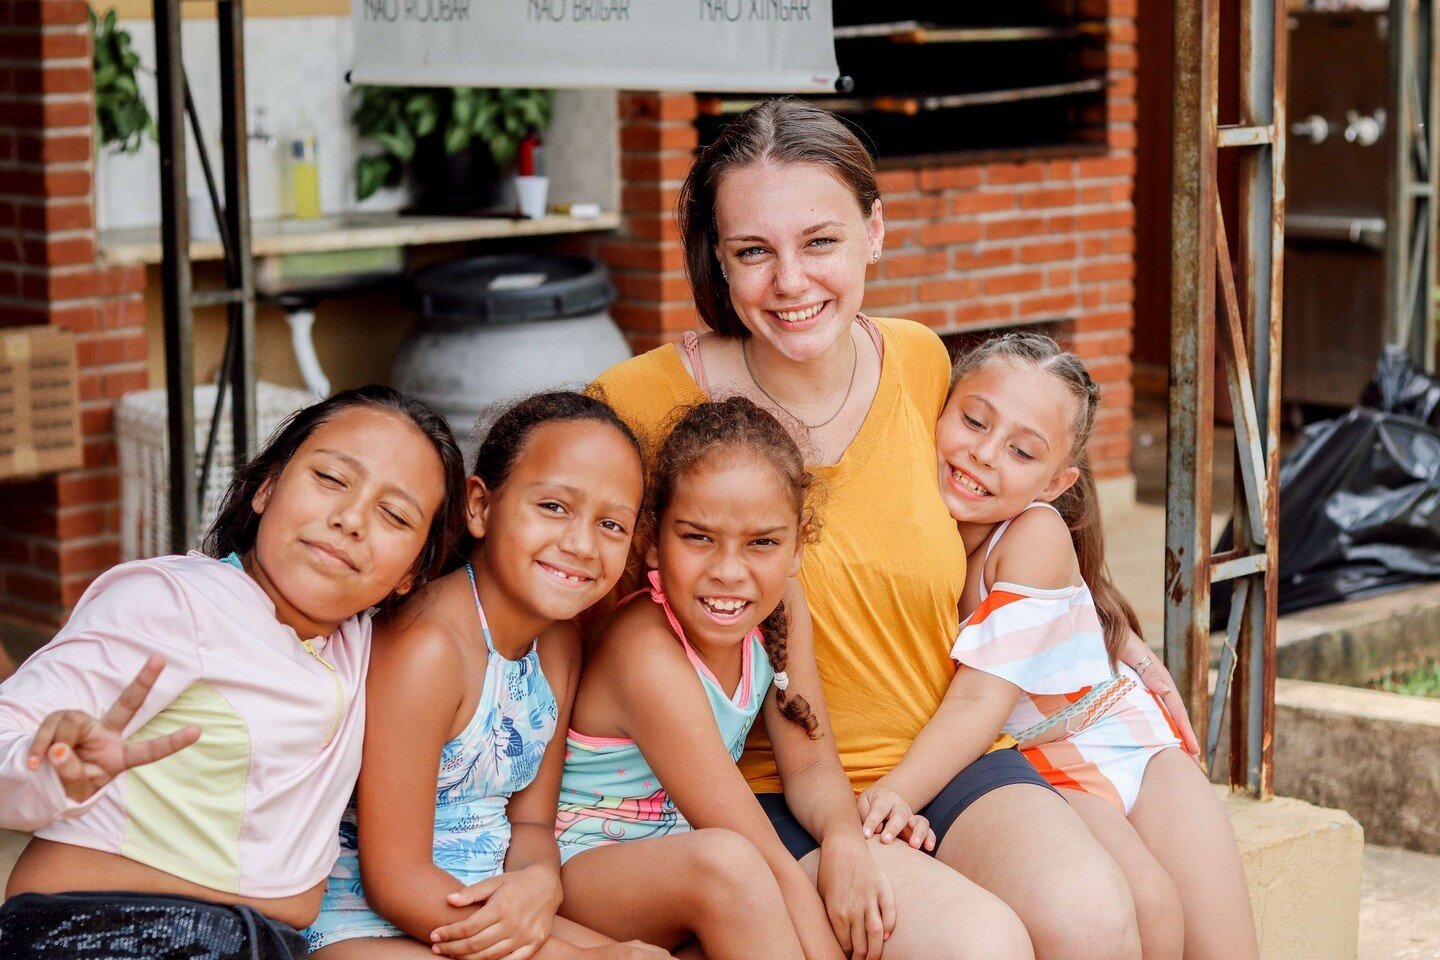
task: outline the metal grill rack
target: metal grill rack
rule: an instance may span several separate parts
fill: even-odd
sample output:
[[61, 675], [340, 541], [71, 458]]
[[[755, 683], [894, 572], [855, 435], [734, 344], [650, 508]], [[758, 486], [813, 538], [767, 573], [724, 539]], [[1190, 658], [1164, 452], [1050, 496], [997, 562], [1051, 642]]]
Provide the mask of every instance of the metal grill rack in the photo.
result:
[[[854, 119], [865, 131], [884, 160], [912, 162], [918, 157], [1055, 147], [1071, 150], [1103, 142], [1106, 106], [1104, 68], [1105, 21], [1079, 16], [1074, 0], [1020, 0], [1002, 5], [941, 4], [919, 0], [900, 0], [886, 7], [887, 20], [877, 21], [874, 5], [837, 0], [834, 11], [837, 59], [846, 83], [837, 96], [808, 97], [821, 107]], [[701, 95], [699, 124], [702, 143], [711, 140], [727, 118], [753, 105], [755, 99]]]

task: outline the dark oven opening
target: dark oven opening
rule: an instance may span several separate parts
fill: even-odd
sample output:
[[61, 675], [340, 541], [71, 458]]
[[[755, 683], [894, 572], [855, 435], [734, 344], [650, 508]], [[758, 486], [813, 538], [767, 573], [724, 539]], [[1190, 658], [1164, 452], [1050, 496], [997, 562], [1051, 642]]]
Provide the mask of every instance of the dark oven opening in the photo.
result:
[[[853, 79], [853, 88], [833, 95], [803, 97], [846, 117], [863, 130], [885, 163], [953, 160], [958, 155], [1103, 145], [1106, 126], [1106, 20], [1081, 14], [1078, 0], [1014, 0], [984, 4], [953, 0], [834, 0], [836, 51], [841, 75]], [[711, 141], [728, 119], [758, 101], [753, 97], [701, 93], [698, 126], [702, 145]]]

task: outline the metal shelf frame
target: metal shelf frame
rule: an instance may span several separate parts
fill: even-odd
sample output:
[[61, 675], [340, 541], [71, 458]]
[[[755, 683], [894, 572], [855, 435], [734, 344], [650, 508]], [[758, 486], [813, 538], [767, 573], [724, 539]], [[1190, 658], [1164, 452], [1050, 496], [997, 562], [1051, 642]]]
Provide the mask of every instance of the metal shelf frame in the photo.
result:
[[[255, 297], [248, 184], [242, 0], [216, 0], [218, 30], [223, 194], [216, 184], [185, 75], [182, 56], [180, 0], [154, 0], [158, 98], [157, 123], [160, 151], [162, 264], [169, 476], [170, 552], [183, 553], [197, 546], [202, 493], [210, 469], [223, 406], [229, 395], [234, 453], [237, 464], [252, 455], [255, 439]], [[193, 288], [186, 161], [186, 116], [194, 130], [200, 161], [224, 248], [225, 286], [199, 292]], [[197, 468], [194, 446], [194, 309], [198, 306], [225, 305], [228, 319], [227, 337], [207, 443]]]
[[[1239, 84], [1241, 123], [1222, 129], [1218, 124], [1219, 0], [1176, 0], [1174, 8], [1171, 334], [1165, 575], [1165, 660], [1181, 691], [1210, 765], [1214, 763], [1225, 708], [1230, 710], [1230, 786], [1259, 798], [1272, 797], [1276, 620], [1278, 577], [1278, 492], [1281, 412], [1280, 369], [1285, 172], [1286, 10], [1284, 0], [1239, 0]], [[1210, 543], [1216, 340], [1236, 421], [1235, 549], [1212, 557]], [[1216, 688], [1209, 690], [1210, 585], [1230, 578], [1236, 581]], [[1240, 150], [1238, 220], [1227, 228], [1218, 183], [1219, 150]]]
[[1434, 0], [1391, 0], [1389, 15], [1390, 116], [1394, 117], [1395, 146], [1389, 194], [1388, 231], [1386, 237], [1385, 340], [1406, 349], [1421, 368], [1433, 373], [1437, 370], [1436, 287], [1435, 239], [1437, 234], [1436, 158], [1440, 153], [1440, 104], [1437, 100], [1436, 40], [1440, 35], [1440, 8]]

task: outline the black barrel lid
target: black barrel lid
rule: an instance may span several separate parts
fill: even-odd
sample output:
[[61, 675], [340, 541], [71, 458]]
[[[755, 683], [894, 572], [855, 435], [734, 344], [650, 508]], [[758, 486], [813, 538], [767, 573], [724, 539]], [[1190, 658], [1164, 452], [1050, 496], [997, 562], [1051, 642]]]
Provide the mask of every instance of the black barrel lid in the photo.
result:
[[424, 319], [451, 322], [483, 322], [498, 323], [579, 316], [605, 311], [616, 297], [605, 266], [596, 260], [575, 256], [508, 254], [475, 257], [441, 263], [416, 272], [410, 283], [412, 304]]

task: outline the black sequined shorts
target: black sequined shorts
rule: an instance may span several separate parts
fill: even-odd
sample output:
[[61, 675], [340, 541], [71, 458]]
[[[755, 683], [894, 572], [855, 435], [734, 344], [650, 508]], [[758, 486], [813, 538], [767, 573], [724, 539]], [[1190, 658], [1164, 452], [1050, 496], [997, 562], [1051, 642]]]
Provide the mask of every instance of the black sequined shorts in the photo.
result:
[[228, 906], [190, 897], [118, 892], [80, 892], [57, 894], [21, 894], [0, 904], [0, 958], [7, 960], [199, 960], [299, 960], [309, 955], [306, 941], [297, 931], [246, 906]]

